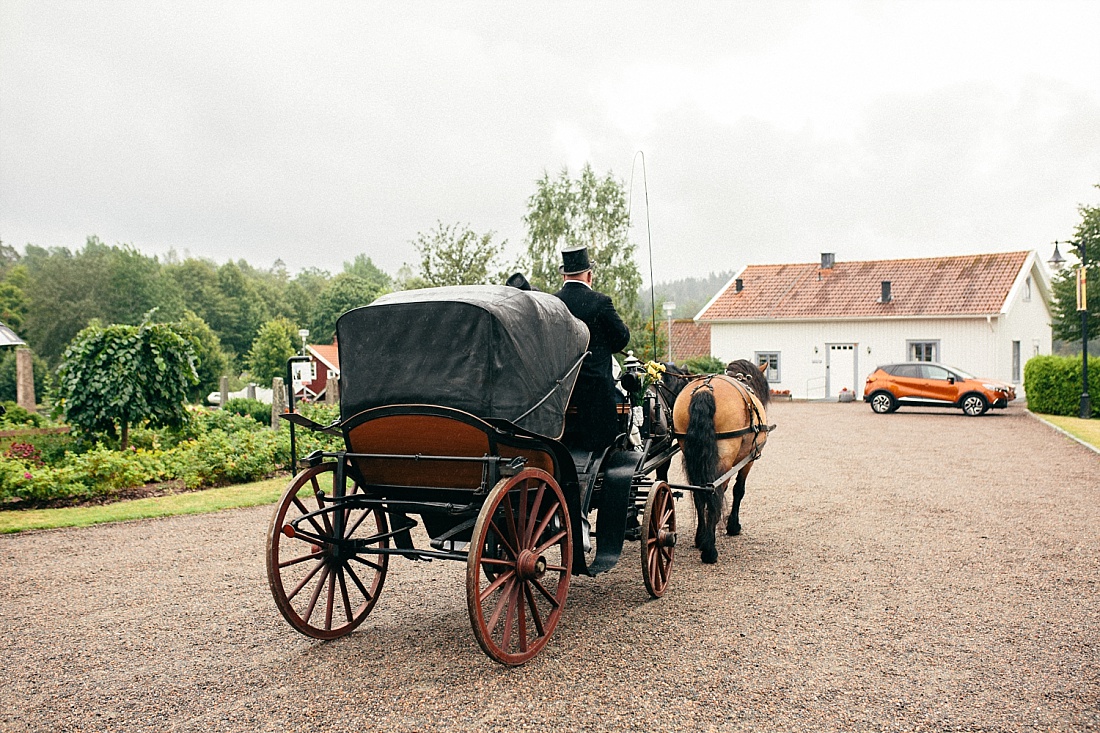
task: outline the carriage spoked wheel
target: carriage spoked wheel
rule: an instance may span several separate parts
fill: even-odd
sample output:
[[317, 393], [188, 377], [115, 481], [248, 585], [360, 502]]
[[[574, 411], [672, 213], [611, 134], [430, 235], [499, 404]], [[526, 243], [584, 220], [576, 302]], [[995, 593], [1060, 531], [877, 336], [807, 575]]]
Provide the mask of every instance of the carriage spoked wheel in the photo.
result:
[[[384, 513], [374, 508], [333, 508], [331, 504], [321, 505], [322, 492], [332, 497], [336, 463], [327, 463], [308, 468], [295, 476], [277, 505], [268, 536], [267, 565], [269, 585], [278, 608], [289, 624], [301, 633], [314, 638], [333, 639], [349, 633], [363, 621], [375, 605], [387, 572], [388, 556], [361, 552], [364, 548], [389, 546], [387, 518]], [[345, 495], [361, 493], [359, 485], [348, 476]], [[330, 510], [300, 521], [296, 531], [291, 522], [325, 507]], [[342, 531], [337, 535], [335, 526], [338, 512], [342, 514]]]
[[656, 482], [652, 487], [645, 506], [642, 525], [641, 559], [643, 578], [648, 592], [655, 598], [661, 597], [666, 589], [670, 578], [677, 536], [676, 531], [675, 504], [673, 494], [666, 482]]
[[550, 474], [538, 469], [526, 469], [511, 478], [503, 479], [490, 491], [476, 521], [467, 558], [467, 603], [473, 632], [483, 651], [495, 661], [512, 666], [527, 662], [544, 647], [559, 622], [567, 595], [572, 557], [572, 537], [566, 500], [557, 482]]

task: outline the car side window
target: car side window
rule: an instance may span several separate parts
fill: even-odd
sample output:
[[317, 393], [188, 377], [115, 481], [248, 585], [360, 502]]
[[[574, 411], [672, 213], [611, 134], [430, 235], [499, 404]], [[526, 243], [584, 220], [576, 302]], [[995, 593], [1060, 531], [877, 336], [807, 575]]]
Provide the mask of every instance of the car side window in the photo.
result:
[[929, 365], [924, 365], [921, 367], [924, 372], [924, 378], [931, 379], [946, 381], [952, 375], [948, 370], [942, 367]]
[[916, 378], [920, 376], [918, 372], [918, 365], [902, 365], [897, 365], [893, 371], [894, 376], [905, 378]]

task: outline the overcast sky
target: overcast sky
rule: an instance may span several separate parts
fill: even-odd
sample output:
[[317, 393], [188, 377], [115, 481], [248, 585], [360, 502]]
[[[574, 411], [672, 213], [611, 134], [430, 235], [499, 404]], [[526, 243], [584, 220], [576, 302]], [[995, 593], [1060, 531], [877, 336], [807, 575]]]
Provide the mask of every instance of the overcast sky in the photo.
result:
[[410, 241], [440, 221], [496, 231], [514, 257], [524, 247], [526, 202], [544, 172], [577, 171], [585, 162], [630, 184], [639, 264], [648, 282], [644, 160], [655, 278], [658, 282], [753, 264], [816, 261], [823, 250], [843, 261], [1033, 249], [1048, 258], [1051, 240], [1071, 237], [1080, 205], [1100, 200], [1100, 2], [780, 2], [427, 3], [59, 2], [4, 0], [0, 5], [0, 238], [9, 245], [80, 248], [88, 235], [160, 256], [169, 250], [221, 262], [241, 258], [265, 269], [281, 258], [292, 272], [311, 265], [334, 272], [361, 252], [391, 274], [417, 257]]

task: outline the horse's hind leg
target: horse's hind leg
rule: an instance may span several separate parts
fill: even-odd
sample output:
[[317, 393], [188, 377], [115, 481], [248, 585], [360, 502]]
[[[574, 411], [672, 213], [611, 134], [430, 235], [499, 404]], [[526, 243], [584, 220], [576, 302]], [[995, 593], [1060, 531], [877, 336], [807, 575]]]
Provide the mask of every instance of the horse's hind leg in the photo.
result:
[[741, 502], [745, 494], [746, 480], [751, 464], [739, 472], [734, 484], [731, 508], [726, 527], [727, 535], [734, 536], [739, 535], [742, 529], [739, 520], [739, 510]]
[[694, 547], [698, 548], [702, 547], [707, 517], [706, 498], [699, 492], [692, 492], [693, 501], [696, 512], [697, 523], [694, 541]]
[[715, 487], [714, 492], [705, 496], [704, 504], [705, 508], [704, 518], [699, 519], [703, 530], [700, 538], [697, 532], [698, 545], [701, 555], [701, 561], [709, 565], [717, 562], [718, 554], [716, 546], [716, 529], [721, 512], [724, 496], [725, 486]]

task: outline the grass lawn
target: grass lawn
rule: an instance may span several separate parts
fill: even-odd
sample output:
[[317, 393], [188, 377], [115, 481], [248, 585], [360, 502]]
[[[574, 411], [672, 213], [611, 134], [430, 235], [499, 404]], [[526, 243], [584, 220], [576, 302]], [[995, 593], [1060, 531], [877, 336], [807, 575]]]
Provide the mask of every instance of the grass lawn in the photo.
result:
[[289, 483], [288, 478], [277, 478], [253, 483], [179, 494], [112, 503], [97, 506], [15, 511], [0, 511], [0, 533], [11, 533], [29, 530], [87, 526], [95, 524], [183, 514], [197, 514], [229, 509], [275, 503]]
[[1088, 420], [1075, 417], [1048, 415], [1035, 413], [1040, 417], [1086, 443], [1100, 450], [1100, 419], [1094, 419]]

